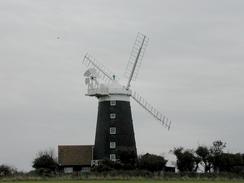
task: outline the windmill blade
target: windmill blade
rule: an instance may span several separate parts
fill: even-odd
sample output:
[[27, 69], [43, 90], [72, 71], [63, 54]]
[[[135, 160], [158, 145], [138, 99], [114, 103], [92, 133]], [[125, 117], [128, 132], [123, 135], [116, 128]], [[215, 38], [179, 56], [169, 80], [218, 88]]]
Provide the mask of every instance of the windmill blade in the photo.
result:
[[82, 63], [86, 66], [91, 68], [95, 68], [96, 70], [97, 77], [103, 79], [103, 80], [108, 82], [112, 80], [113, 80], [115, 75], [101, 64], [96, 61], [92, 56], [87, 53], [84, 57], [83, 61]]
[[155, 118], [159, 121], [161, 122], [161, 124], [169, 130], [171, 125], [171, 120], [170, 120], [156, 109], [137, 93], [135, 92], [133, 92], [131, 96], [135, 101], [139, 104]]
[[129, 59], [124, 75], [128, 78], [128, 82], [126, 87], [128, 90], [130, 86], [130, 82], [133, 80], [134, 81], [137, 77], [141, 63], [143, 57], [147, 46], [149, 41], [149, 39], [144, 35], [138, 32], [136, 40], [132, 49]]

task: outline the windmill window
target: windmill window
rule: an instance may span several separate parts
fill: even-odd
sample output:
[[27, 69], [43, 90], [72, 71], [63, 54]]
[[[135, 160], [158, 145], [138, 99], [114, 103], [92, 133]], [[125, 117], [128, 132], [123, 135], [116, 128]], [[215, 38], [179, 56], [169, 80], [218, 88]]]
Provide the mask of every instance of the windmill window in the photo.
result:
[[116, 134], [116, 127], [111, 127], [110, 130], [110, 134]]
[[110, 102], [110, 106], [116, 106], [116, 100], [111, 100]]
[[115, 113], [111, 113], [110, 115], [110, 119], [115, 119], [116, 118], [116, 114]]
[[70, 174], [68, 173], [73, 173], [73, 167], [65, 167], [64, 169], [64, 173]]
[[110, 142], [110, 149], [115, 149], [116, 147], [116, 142]]
[[112, 161], [116, 161], [116, 155], [114, 154], [110, 154], [110, 160]]

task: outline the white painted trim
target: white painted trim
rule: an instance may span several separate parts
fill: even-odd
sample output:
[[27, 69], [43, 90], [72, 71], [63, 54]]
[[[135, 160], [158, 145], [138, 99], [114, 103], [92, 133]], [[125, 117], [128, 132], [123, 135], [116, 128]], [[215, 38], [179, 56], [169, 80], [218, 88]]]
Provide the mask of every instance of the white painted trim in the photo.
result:
[[116, 106], [116, 100], [111, 100], [110, 102], [110, 106]]
[[116, 154], [110, 154], [110, 160], [112, 161], [116, 161]]
[[64, 167], [64, 173], [67, 174], [73, 173], [73, 167]]
[[114, 142], [110, 142], [110, 149], [115, 149], [116, 147], [116, 142], [112, 141]]
[[117, 101], [126, 101], [130, 102], [130, 96], [126, 95], [111, 95], [107, 96], [99, 97], [99, 102], [108, 101], [114, 100]]
[[115, 119], [116, 117], [116, 113], [110, 113], [110, 119]]
[[116, 127], [110, 127], [110, 134], [116, 134], [117, 133], [116, 130], [117, 132]]

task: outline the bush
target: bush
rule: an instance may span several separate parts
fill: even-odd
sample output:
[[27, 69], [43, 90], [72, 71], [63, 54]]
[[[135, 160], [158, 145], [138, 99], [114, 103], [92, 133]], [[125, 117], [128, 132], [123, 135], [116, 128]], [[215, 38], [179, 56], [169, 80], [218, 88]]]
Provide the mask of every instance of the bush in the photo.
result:
[[56, 173], [57, 167], [58, 169], [58, 164], [56, 158], [55, 159], [52, 151], [45, 151], [43, 152], [39, 152], [37, 157], [34, 159], [32, 167], [35, 168], [35, 172], [39, 175], [44, 176], [49, 176]]
[[0, 177], [10, 176], [15, 174], [16, 172], [17, 174], [17, 170], [14, 168], [7, 165], [0, 165]]
[[167, 162], [164, 157], [152, 154], [147, 153], [147, 154], [140, 156], [138, 160], [138, 168], [140, 169], [147, 170], [152, 172], [159, 171], [163, 170], [165, 167], [165, 165]]

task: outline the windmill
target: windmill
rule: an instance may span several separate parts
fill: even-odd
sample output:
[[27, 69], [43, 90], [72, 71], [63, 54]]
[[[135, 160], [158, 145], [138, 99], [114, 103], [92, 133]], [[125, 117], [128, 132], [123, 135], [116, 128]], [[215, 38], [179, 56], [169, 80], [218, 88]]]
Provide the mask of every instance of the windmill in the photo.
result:
[[86, 96], [96, 97], [98, 100], [98, 110], [96, 130], [94, 150], [93, 153], [93, 159], [98, 160], [109, 159], [116, 162], [124, 153], [128, 153], [136, 158], [137, 154], [133, 125], [130, 102], [130, 97], [134, 100], [143, 108], [148, 112], [165, 127], [169, 130], [170, 129], [171, 121], [150, 104], [136, 92], [131, 90], [131, 81], [135, 80], [138, 74], [139, 68], [149, 40], [145, 35], [138, 33], [137, 37], [130, 55], [125, 74], [128, 79], [127, 85], [121, 85], [113, 73], [100, 64], [90, 55], [86, 54], [83, 60], [83, 64], [87, 65], [88, 69], [84, 74], [85, 78], [85, 82], [88, 87]]

